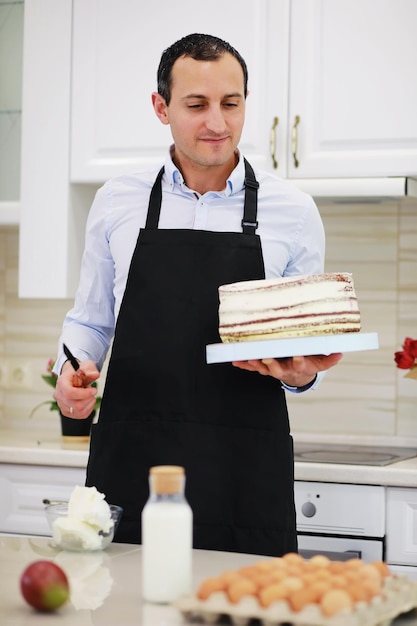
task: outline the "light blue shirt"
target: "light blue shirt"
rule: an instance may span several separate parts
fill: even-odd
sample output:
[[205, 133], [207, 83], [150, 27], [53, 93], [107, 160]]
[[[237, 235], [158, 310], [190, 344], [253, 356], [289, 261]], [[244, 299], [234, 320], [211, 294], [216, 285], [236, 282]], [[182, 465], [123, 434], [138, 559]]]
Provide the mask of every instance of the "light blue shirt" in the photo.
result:
[[[105, 183], [97, 192], [87, 220], [85, 248], [82, 260], [81, 276], [73, 307], [65, 317], [62, 334], [59, 340], [59, 353], [54, 372], [59, 373], [66, 358], [62, 352], [62, 344], [66, 343], [79, 360], [91, 359], [101, 368], [109, 349], [125, 288], [129, 268], [139, 232], [145, 225], [150, 194], [158, 169], [114, 178]], [[319, 212], [312, 198], [285, 181], [266, 172], [254, 170], [260, 186], [258, 192], [258, 234], [261, 240], [266, 278], [322, 273], [324, 268], [325, 236]], [[241, 154], [236, 168], [232, 172], [223, 191], [209, 192], [201, 195], [186, 186], [181, 173], [174, 164], [169, 153], [165, 162], [165, 171], [162, 181], [162, 202], [159, 229], [190, 229], [211, 231], [242, 232], [241, 222], [243, 215], [245, 165]]]

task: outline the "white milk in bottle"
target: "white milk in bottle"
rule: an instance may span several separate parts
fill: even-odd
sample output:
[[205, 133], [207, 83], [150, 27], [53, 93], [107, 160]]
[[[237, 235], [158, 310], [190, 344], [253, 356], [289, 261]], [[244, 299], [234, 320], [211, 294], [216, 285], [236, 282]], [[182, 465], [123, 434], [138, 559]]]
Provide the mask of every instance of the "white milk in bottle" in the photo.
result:
[[185, 478], [184, 468], [179, 466], [157, 466], [151, 468], [149, 477], [150, 489], [150, 496], [142, 512], [142, 594], [145, 601], [159, 603], [167, 603], [176, 599], [181, 595], [191, 591], [192, 577], [192, 510], [184, 496]]

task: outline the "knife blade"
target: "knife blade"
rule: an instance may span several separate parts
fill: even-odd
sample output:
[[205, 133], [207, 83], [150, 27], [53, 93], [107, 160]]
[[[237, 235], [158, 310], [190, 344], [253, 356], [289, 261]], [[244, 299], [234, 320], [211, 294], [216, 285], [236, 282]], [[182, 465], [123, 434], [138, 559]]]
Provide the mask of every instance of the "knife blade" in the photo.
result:
[[67, 346], [63, 343], [63, 349], [66, 356], [70, 362], [75, 371], [77, 371], [80, 367], [78, 362]]

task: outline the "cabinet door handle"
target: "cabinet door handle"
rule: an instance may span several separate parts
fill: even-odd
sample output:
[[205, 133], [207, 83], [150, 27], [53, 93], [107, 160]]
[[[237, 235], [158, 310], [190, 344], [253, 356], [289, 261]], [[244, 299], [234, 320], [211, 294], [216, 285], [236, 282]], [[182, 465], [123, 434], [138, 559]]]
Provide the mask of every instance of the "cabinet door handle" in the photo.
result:
[[298, 169], [299, 163], [299, 162], [297, 158], [298, 138], [298, 128], [297, 128], [300, 121], [300, 117], [301, 116], [297, 115], [295, 117], [293, 126], [292, 131], [292, 151], [294, 163], [294, 167]]
[[270, 153], [274, 169], [278, 169], [278, 162], [276, 158], [276, 128], [279, 122], [279, 119], [276, 115], [273, 119], [272, 127], [270, 133]]

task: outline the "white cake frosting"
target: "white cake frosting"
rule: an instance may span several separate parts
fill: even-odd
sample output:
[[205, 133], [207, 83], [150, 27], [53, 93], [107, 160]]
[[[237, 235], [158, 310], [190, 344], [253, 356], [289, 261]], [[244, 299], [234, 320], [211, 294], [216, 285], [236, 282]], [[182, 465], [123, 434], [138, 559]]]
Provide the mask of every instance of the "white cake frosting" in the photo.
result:
[[292, 337], [302, 337], [327, 334], [336, 334], [360, 331], [360, 313], [351, 273], [327, 273], [322, 274], [238, 282], [219, 287], [219, 334], [223, 342], [231, 342]]

